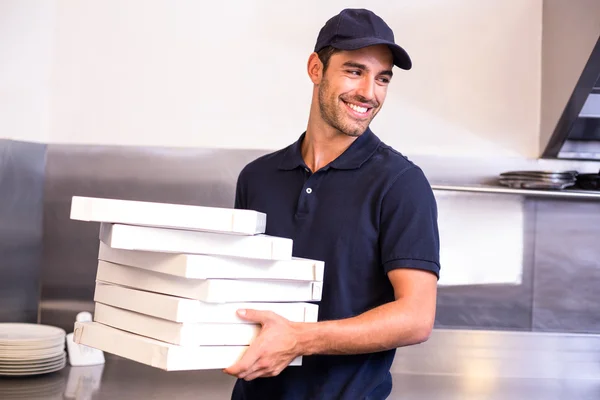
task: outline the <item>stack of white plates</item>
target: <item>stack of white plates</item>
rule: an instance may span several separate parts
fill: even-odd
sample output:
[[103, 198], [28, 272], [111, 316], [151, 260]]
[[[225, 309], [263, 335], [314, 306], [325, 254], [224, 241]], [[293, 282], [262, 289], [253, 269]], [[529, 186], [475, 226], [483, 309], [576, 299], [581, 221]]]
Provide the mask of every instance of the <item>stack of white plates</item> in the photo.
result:
[[61, 370], [66, 366], [65, 340], [66, 332], [60, 328], [44, 325], [21, 323], [0, 323], [0, 375], [12, 376], [36, 375], [49, 373]]

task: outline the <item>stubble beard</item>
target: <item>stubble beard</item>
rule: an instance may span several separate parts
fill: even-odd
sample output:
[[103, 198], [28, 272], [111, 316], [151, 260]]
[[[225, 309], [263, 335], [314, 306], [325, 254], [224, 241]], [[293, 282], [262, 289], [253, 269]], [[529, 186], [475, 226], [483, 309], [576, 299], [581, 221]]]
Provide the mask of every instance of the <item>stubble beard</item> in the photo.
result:
[[353, 121], [350, 118], [343, 115], [343, 111], [337, 106], [340, 100], [332, 94], [329, 94], [329, 81], [324, 77], [319, 87], [318, 94], [320, 114], [323, 120], [329, 125], [345, 135], [352, 137], [357, 137], [363, 134], [376, 114], [377, 110], [373, 110], [372, 117], [368, 120], [363, 122]]

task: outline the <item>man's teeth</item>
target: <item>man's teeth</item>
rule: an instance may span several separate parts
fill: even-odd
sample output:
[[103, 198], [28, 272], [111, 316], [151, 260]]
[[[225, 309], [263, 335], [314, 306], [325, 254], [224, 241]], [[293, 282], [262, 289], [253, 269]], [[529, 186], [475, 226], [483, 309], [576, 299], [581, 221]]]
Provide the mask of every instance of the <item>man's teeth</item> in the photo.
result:
[[366, 113], [368, 109], [367, 108], [358, 106], [350, 103], [346, 103], [349, 107], [356, 111], [360, 113]]

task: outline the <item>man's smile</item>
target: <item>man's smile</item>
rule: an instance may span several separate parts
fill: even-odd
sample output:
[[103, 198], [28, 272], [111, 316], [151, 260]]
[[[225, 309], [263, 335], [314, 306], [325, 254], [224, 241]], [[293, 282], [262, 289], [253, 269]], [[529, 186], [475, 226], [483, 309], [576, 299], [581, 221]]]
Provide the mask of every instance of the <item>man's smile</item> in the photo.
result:
[[342, 100], [342, 101], [347, 107], [351, 112], [351, 113], [359, 118], [364, 118], [369, 116], [370, 112], [372, 109], [372, 107], [368, 107], [349, 102]]

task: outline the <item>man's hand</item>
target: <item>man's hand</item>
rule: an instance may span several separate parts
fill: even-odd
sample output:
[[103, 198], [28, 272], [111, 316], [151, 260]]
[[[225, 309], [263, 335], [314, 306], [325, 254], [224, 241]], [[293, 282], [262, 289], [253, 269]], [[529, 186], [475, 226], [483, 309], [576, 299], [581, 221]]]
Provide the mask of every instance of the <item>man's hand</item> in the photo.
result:
[[239, 310], [238, 315], [245, 320], [261, 324], [262, 328], [260, 332], [237, 363], [224, 370], [226, 373], [248, 381], [260, 377], [271, 377], [276, 376], [289, 365], [292, 360], [301, 354], [298, 344], [298, 334], [297, 323], [293, 323], [277, 314], [270, 311], [252, 310]]
[[371, 353], [421, 343], [427, 340], [434, 324], [436, 307], [437, 279], [435, 274], [423, 270], [404, 268], [397, 268], [387, 274], [394, 288], [395, 300], [349, 318], [311, 323], [292, 322], [270, 311], [246, 310], [246, 314], [239, 314], [242, 319], [263, 325], [262, 329], [238, 362], [223, 371], [242, 379], [251, 380], [260, 377], [269, 377], [278, 375], [297, 356], [309, 356], [315, 354], [342, 355]]

